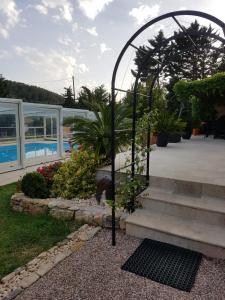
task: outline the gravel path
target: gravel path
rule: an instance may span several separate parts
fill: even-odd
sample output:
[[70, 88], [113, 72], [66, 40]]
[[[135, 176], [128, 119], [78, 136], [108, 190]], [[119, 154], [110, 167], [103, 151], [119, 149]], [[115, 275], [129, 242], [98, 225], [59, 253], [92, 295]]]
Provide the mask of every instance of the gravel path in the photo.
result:
[[131, 300], [164, 299], [172, 300], [179, 299], [206, 299], [211, 300], [218, 299], [225, 299], [225, 261], [221, 260], [206, 258], [204, 257], [197, 276], [195, 284], [190, 293], [182, 292], [173, 288], [166, 286], [121, 270], [120, 267], [133, 252], [139, 244], [140, 240], [124, 235], [121, 231], [117, 235], [117, 243], [116, 247], [111, 247], [111, 232], [108, 230], [102, 230], [79, 251], [73, 254], [59, 264], [47, 274], [17, 297], [16, 300], [77, 300], [81, 299], [94, 300], [120, 300], [127, 299]]

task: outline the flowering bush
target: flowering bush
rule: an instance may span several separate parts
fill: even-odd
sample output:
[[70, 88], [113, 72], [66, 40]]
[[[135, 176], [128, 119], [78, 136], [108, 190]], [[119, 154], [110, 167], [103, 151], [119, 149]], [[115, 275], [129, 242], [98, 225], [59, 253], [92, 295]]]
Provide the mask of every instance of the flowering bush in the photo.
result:
[[76, 198], [74, 197], [86, 198], [95, 193], [96, 186], [95, 185], [96, 170], [99, 165], [99, 160], [93, 152], [84, 150], [80, 150], [72, 153], [70, 159], [65, 162], [54, 176], [54, 181], [52, 187], [52, 196], [57, 197], [63, 197], [69, 199]]
[[38, 173], [42, 174], [45, 179], [48, 189], [50, 190], [52, 186], [53, 182], [53, 180], [54, 176], [62, 165], [62, 162], [56, 162], [47, 166], [39, 167], [37, 170]]

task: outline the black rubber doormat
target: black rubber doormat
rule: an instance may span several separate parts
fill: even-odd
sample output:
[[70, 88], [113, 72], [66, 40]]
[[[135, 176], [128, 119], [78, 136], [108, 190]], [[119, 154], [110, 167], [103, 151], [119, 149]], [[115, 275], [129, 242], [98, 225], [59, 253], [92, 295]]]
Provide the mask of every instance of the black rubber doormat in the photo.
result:
[[122, 269], [150, 279], [157, 282], [164, 284], [183, 291], [190, 292], [195, 280], [196, 275], [202, 258], [202, 254], [186, 249], [165, 243], [160, 242], [148, 239], [144, 239], [143, 241], [133, 254], [125, 263], [122, 267]]

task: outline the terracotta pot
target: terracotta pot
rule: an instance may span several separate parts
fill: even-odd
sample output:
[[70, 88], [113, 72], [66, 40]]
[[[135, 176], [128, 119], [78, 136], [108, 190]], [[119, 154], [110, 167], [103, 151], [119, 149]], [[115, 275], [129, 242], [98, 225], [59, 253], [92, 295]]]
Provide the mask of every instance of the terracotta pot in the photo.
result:
[[199, 129], [197, 128], [193, 128], [192, 133], [194, 136], [200, 135], [199, 134]]
[[152, 135], [150, 139], [150, 145], [156, 144], [157, 135], [156, 137], [156, 135]]

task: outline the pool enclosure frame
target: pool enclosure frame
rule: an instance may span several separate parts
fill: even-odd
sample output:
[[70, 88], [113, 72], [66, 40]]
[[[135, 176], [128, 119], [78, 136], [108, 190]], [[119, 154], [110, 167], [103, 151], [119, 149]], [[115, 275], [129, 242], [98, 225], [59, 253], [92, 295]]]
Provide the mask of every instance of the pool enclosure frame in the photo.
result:
[[[160, 21], [170, 18], [174, 21], [185, 37], [189, 40], [192, 47], [196, 48], [197, 46], [191, 37], [199, 33], [197, 32], [189, 34], [181, 24], [177, 18], [177, 16], [190, 16], [199, 17], [206, 19], [219, 26], [222, 30], [224, 37], [225, 35], [225, 23], [219, 19], [209, 14], [198, 11], [190, 10], [182, 10], [168, 13], [155, 18], [144, 25], [132, 35], [132, 36], [127, 42], [121, 51], [117, 59], [113, 70], [111, 84], [111, 161], [112, 203], [112, 245], [116, 245], [116, 224], [115, 220], [116, 182], [115, 176], [119, 169], [116, 169], [115, 164], [116, 155], [115, 150], [115, 140], [116, 134], [115, 121], [115, 113], [116, 93], [119, 92], [130, 93], [133, 95], [132, 104], [132, 114], [131, 161], [130, 165], [131, 171], [131, 180], [134, 180], [136, 174], [135, 165], [135, 157], [136, 151], [135, 147], [136, 133], [136, 125], [137, 115], [136, 111], [138, 91], [138, 86], [143, 68], [146, 61], [151, 57], [153, 61], [155, 60], [152, 56], [152, 48], [149, 52], [145, 51], [133, 44], [134, 40], [143, 32]], [[134, 76], [134, 87], [132, 91], [120, 89], [115, 86], [118, 70], [123, 57], [130, 46], [138, 52], [142, 52], [145, 56], [136, 76]], [[145, 97], [148, 104], [148, 111], [151, 111], [152, 94], [155, 83], [158, 77], [164, 68], [165, 65], [171, 63], [168, 61], [156, 61], [158, 65], [153, 74], [153, 80], [146, 95], [141, 95]], [[150, 167], [149, 163], [150, 155], [150, 128], [147, 129], [147, 152], [145, 160], [146, 162], [146, 173], [145, 177], [146, 179], [145, 183], [146, 187], [149, 185], [150, 173]], [[218, 35], [210, 34], [225, 45], [225, 38]], [[171, 36], [163, 43], [167, 43], [175, 38], [175, 36]], [[134, 205], [135, 195], [133, 194], [131, 201], [134, 209]], [[211, 36], [207, 33], [200, 36]]]
[[[65, 158], [66, 154], [64, 150], [64, 131], [63, 122], [64, 118], [69, 117], [76, 115], [87, 118], [92, 118], [92, 112], [88, 111], [89, 110], [64, 108], [59, 105], [53, 105], [37, 103], [32, 103], [24, 102], [20, 99], [0, 98], [0, 119], [2, 111], [2, 115], [4, 115], [4, 109], [1, 111], [1, 104], [6, 107], [6, 111], [10, 111], [10, 113], [5, 113], [5, 115], [11, 114], [15, 116], [15, 127], [11, 127], [15, 130], [16, 134], [13, 138], [13, 143], [16, 143], [17, 160], [12, 162], [6, 162], [0, 163], [0, 173], [22, 169], [27, 167], [59, 160]], [[36, 116], [43, 117], [43, 127], [33, 127], [36, 128], [41, 128], [43, 131], [42, 141], [46, 136], [46, 118], [51, 118], [51, 136], [53, 136], [52, 128], [53, 128], [52, 122], [52, 118], [56, 118], [56, 134], [54, 134], [53, 142], [57, 144], [57, 154], [27, 158], [25, 156], [25, 143], [31, 141], [26, 137], [25, 122], [25, 118], [31, 116]], [[36, 143], [37, 136], [30, 139]], [[12, 139], [7, 136], [1, 140], [5, 140]], [[46, 139], [50, 143], [51, 139]], [[7, 105], [9, 106], [9, 110], [7, 110]], [[7, 144], [12, 144], [10, 142]]]

